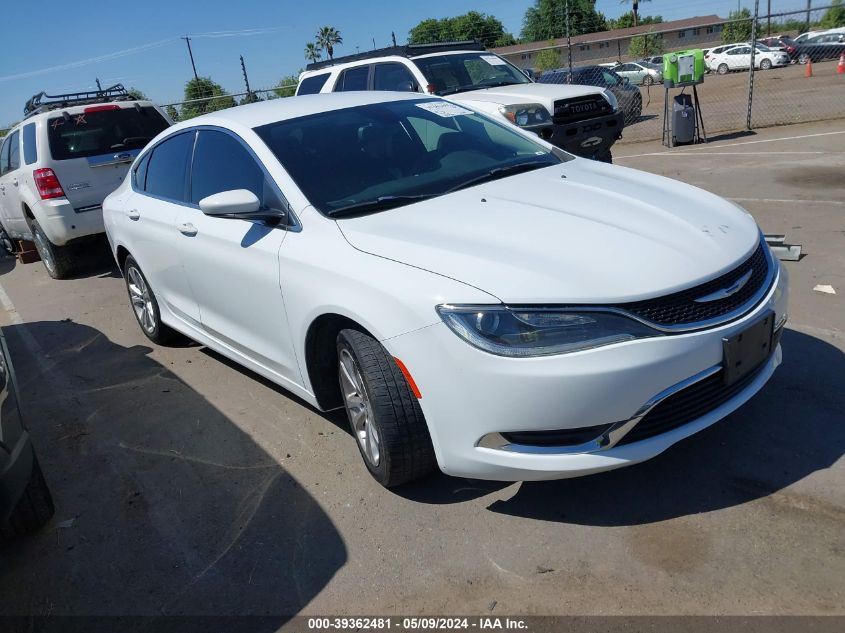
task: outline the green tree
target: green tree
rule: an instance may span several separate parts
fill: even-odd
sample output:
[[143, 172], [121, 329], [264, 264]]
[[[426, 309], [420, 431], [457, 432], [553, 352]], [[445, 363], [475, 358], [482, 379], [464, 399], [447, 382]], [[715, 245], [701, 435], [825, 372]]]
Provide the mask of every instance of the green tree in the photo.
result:
[[341, 44], [343, 41], [340, 32], [334, 27], [326, 26], [319, 29], [315, 37], [316, 44], [325, 50], [331, 60], [333, 58], [334, 46]]
[[[542, 50], [536, 55], [534, 63], [534, 68], [541, 73], [545, 71], [556, 69], [561, 66], [560, 55], [560, 49], [547, 48]], [[550, 46], [554, 43], [550, 41]]]
[[643, 35], [632, 38], [628, 51], [628, 56], [637, 59], [659, 55], [664, 52], [664, 40], [660, 34], [648, 33]]
[[320, 60], [322, 56], [322, 52], [320, 48], [316, 43], [312, 42], [308, 42], [305, 47], [304, 53], [306, 60], [312, 63], [316, 62]]
[[729, 12], [729, 22], [725, 24], [722, 33], [722, 42], [726, 44], [748, 41], [751, 37], [752, 27], [752, 22], [750, 10], [746, 8], [740, 9], [742, 10]]
[[819, 24], [823, 28], [835, 28], [845, 26], [845, 7], [843, 4], [842, 0], [830, 0], [830, 6], [824, 14]]
[[658, 24], [663, 22], [662, 16], [649, 16], [639, 17], [635, 20], [633, 13], [630, 11], [623, 14], [614, 20], [608, 20], [608, 27], [611, 29], [616, 29], [629, 28], [638, 25]]
[[295, 93], [298, 82], [298, 74], [286, 76], [281, 79], [273, 90], [276, 95], [281, 98], [293, 96]]
[[[527, 9], [524, 16], [521, 35], [523, 40], [530, 41], [545, 40], [564, 37], [566, 33], [566, 0], [535, 0], [534, 5]], [[593, 0], [569, 0], [569, 14], [570, 36], [606, 30], [608, 25], [605, 17], [601, 12], [596, 11]]]
[[651, 0], [620, 0], [620, 4], [626, 4], [630, 3], [632, 8], [631, 12], [633, 19], [633, 26], [636, 26], [641, 23], [638, 19], [639, 2], [646, 2]]
[[170, 119], [175, 122], [179, 121], [180, 119], [179, 113], [176, 108], [172, 105], [168, 105], [165, 110]]
[[127, 92], [133, 99], [138, 100], [148, 100], [148, 97], [140, 90], [134, 87], [127, 88]]
[[184, 93], [184, 100], [192, 102], [184, 104], [179, 119], [184, 120], [210, 112], [225, 109], [236, 105], [234, 98], [228, 95], [223, 88], [209, 77], [201, 77], [197, 79], [191, 79], [186, 83]]
[[502, 23], [493, 16], [475, 11], [471, 11], [462, 15], [437, 19], [427, 19], [422, 21], [410, 30], [408, 40], [410, 44], [420, 44], [438, 42], [475, 40], [487, 47], [511, 45], [517, 43], [512, 34], [506, 32]]

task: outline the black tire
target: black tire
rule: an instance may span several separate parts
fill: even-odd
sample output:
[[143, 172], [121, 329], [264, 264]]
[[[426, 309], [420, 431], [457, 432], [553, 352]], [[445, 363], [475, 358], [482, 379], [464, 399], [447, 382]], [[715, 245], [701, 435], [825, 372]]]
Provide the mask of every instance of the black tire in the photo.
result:
[[7, 542], [17, 537], [34, 532], [48, 522], [55, 512], [53, 500], [37, 459], [33, 454], [33, 464], [30, 479], [21, 497], [18, 501], [8, 521], [0, 527], [0, 542]]
[[12, 255], [16, 255], [16, 249], [14, 243], [2, 225], [0, 225], [0, 246], [7, 254]]
[[37, 251], [49, 275], [55, 279], [63, 279], [70, 275], [74, 268], [73, 253], [71, 247], [55, 245], [47, 238], [36, 219], [32, 219], [30, 228], [33, 236], [33, 241]]
[[611, 149], [607, 149], [602, 152], [598, 153], [595, 157], [596, 161], [612, 164], [613, 160]]
[[802, 65], [806, 65], [811, 59], [810, 55], [807, 53], [802, 53], [797, 57], [797, 62]]
[[771, 69], [772, 65], [772, 64], [771, 60], [767, 59], [763, 59], [760, 63], [760, 69], [763, 70], [767, 70]]
[[717, 73], [720, 75], [724, 75], [728, 74], [729, 70], [729, 68], [727, 64], [723, 63], [717, 67]]
[[[345, 329], [338, 334], [337, 342], [339, 378], [341, 382], [341, 392], [352, 432], [366, 466], [374, 478], [385, 487], [393, 487], [428, 476], [436, 467], [436, 460], [428, 428], [418, 401], [398, 365], [377, 340], [357, 330]], [[369, 423], [376, 428], [379, 447], [379, 463], [373, 463], [362, 445], [347, 400], [344, 396], [341, 361], [344, 357], [352, 359], [363, 381], [364, 396], [368, 402]]]
[[[142, 331], [152, 342], [163, 345], [179, 340], [182, 335], [161, 322], [160, 312], [156, 297], [147, 280], [133, 256], [128, 256], [123, 265], [123, 274], [133, 313]], [[136, 295], [133, 286], [139, 291], [142, 298], [146, 290], [146, 296], [144, 317], [140, 316], [136, 308], [135, 299]], [[143, 287], [135, 283], [139, 277], [142, 282]], [[148, 318], [147, 322], [142, 322], [142, 318]]]

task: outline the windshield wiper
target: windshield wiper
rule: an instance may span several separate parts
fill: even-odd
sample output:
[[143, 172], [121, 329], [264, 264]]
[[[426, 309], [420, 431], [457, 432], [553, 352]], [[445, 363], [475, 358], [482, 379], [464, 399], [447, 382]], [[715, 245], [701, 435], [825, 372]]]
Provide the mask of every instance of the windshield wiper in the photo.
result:
[[335, 209], [327, 211], [326, 214], [333, 218], [341, 217], [361, 213], [379, 211], [390, 209], [431, 198], [441, 194], [419, 194], [417, 195], [393, 195], [381, 196], [374, 199], [366, 200]]
[[479, 88], [477, 85], [473, 84], [467, 85], [462, 85], [451, 88], [437, 92], [438, 96], [443, 96], [457, 93], [465, 91], [474, 90]]
[[531, 162], [525, 162], [512, 165], [494, 168], [482, 174], [469, 179], [449, 189], [444, 193], [449, 193], [486, 182], [529, 171], [558, 164], [545, 161], [533, 161]]

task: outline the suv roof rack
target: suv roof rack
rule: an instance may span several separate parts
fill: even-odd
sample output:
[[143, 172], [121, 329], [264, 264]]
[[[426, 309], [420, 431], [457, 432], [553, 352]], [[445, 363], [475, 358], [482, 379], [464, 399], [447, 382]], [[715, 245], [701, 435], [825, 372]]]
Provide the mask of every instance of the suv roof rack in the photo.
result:
[[49, 95], [43, 91], [29, 99], [24, 106], [24, 114], [26, 118], [42, 112], [73, 106], [116, 101], [132, 100], [133, 96], [128, 92], [122, 84], [117, 84], [100, 90], [54, 95]]
[[411, 57], [450, 50], [482, 51], [487, 50], [484, 45], [477, 41], [460, 41], [456, 42], [449, 42], [425, 44], [411, 44], [388, 47], [311, 63], [306, 66], [306, 71], [318, 70], [340, 64], [386, 56], [392, 56]]

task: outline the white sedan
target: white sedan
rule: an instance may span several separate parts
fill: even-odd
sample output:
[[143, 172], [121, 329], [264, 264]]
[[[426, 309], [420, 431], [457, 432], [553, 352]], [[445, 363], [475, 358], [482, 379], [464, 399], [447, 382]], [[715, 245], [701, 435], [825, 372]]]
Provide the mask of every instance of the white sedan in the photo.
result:
[[697, 188], [642, 172], [573, 157], [521, 130], [441, 99], [406, 93], [354, 92], [299, 97], [236, 107], [179, 123], [154, 139], [136, 160], [126, 180], [104, 203], [105, 224], [113, 253], [124, 276], [133, 313], [146, 336], [160, 344], [181, 333], [253, 370], [323, 411], [344, 407], [365, 465], [379, 482], [390, 487], [421, 477], [437, 467], [451, 475], [512, 481], [573, 477], [642, 462], [729, 414], [761, 389], [781, 362], [779, 338], [786, 320], [787, 281], [750, 215], [734, 204]]
[[[733, 47], [713, 50], [709, 52], [706, 62], [709, 69], [723, 75], [731, 71], [749, 69], [751, 65], [751, 57], [752, 47], [748, 44], [740, 44]], [[789, 55], [784, 51], [774, 51], [763, 45], [757, 45], [754, 57], [754, 64], [756, 69], [766, 70], [776, 67], [789, 66]]]

